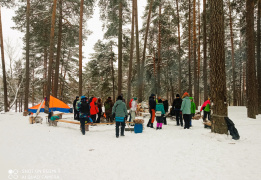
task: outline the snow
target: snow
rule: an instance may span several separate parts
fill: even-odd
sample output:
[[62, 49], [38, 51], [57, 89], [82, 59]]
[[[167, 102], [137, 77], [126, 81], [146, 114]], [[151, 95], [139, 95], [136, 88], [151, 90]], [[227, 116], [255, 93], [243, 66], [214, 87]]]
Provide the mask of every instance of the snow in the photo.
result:
[[[28, 117], [24, 117], [21, 113], [12, 113], [0, 114], [0, 179], [59, 179], [63, 180], [102, 179], [122, 180], [129, 179], [142, 179], [149, 180], [153, 179], [182, 180], [202, 180], [206, 179], [217, 180], [228, 180], [235, 179], [240, 180], [259, 179], [261, 174], [259, 167], [261, 162], [261, 117], [257, 115], [257, 119], [247, 119], [247, 111], [245, 107], [229, 107], [229, 117], [235, 124], [241, 137], [239, 141], [232, 140], [231, 136], [215, 134], [210, 132], [212, 130], [203, 128], [202, 120], [193, 120], [192, 125], [192, 129], [186, 130], [179, 126], [175, 126], [175, 122], [171, 119], [167, 119], [169, 125], [163, 125], [163, 130], [157, 130], [145, 127], [143, 133], [139, 134], [127, 131], [125, 133], [125, 137], [115, 138], [115, 125], [107, 125], [91, 126], [89, 132], [84, 136], [80, 133], [79, 125], [63, 123], [58, 123], [57, 127], [47, 126], [45, 119], [45, 114], [40, 113], [44, 119], [43, 124], [29, 124]], [[144, 120], [147, 124], [148, 117]]]

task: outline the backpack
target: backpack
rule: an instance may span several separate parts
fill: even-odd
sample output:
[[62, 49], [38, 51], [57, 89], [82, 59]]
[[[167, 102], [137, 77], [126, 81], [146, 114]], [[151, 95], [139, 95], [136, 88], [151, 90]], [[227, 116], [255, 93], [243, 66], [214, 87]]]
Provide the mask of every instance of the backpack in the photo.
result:
[[133, 99], [131, 99], [129, 103], [129, 108], [131, 108], [132, 107], [132, 103]]
[[225, 121], [226, 121], [228, 128], [228, 132], [229, 130], [231, 137], [232, 135], [232, 139], [236, 140], [240, 139], [239, 133], [238, 132], [236, 128], [235, 129], [235, 125], [232, 120], [231, 120], [227, 117], [225, 117]]
[[106, 100], [105, 104], [104, 108], [105, 106], [105, 110], [110, 110], [111, 106], [108, 100], [107, 102]]

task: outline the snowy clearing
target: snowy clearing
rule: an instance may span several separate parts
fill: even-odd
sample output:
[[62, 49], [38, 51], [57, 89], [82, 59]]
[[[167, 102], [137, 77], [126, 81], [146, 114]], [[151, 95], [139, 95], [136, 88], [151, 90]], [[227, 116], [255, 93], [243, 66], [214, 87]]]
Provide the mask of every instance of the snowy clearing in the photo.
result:
[[[62, 180], [103, 179], [113, 180], [118, 179], [123, 180], [127, 179], [140, 180], [138, 179], [197, 180], [207, 179], [212, 180], [229, 180], [233, 179], [242, 180], [253, 180], [260, 179], [261, 147], [261, 116], [258, 116], [256, 120], [246, 118], [246, 107], [229, 107], [229, 117], [234, 123], [240, 135], [240, 140], [236, 141], [232, 140], [231, 136], [214, 134], [210, 132], [212, 130], [203, 128], [202, 120], [193, 120], [192, 125], [192, 129], [186, 130], [179, 126], [175, 126], [175, 122], [168, 119], [168, 125], [163, 125], [163, 130], [157, 130], [145, 127], [143, 133], [139, 134], [132, 132], [125, 132], [125, 137], [115, 138], [115, 125], [109, 125], [91, 126], [89, 132], [84, 136], [80, 133], [79, 125], [63, 123], [58, 123], [58, 127], [49, 127], [46, 123], [44, 118], [43, 124], [29, 124], [28, 117], [24, 117], [21, 113], [12, 113], [0, 114], [0, 142], [1, 146], [0, 151], [0, 179], [58, 179]], [[42, 118], [46, 115], [41, 113]], [[146, 124], [149, 119], [145, 119]]]

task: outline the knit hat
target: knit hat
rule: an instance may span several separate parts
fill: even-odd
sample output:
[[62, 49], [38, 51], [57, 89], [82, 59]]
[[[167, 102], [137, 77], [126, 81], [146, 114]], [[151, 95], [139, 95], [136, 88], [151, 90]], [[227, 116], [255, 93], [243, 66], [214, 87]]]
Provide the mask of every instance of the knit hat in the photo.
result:
[[190, 95], [186, 92], [183, 94], [183, 97], [188, 96]]
[[81, 96], [81, 99], [88, 99], [84, 96]]
[[123, 100], [123, 97], [122, 96], [118, 96], [117, 100]]
[[155, 96], [155, 94], [151, 94], [151, 97]]
[[176, 94], [176, 97], [180, 97], [180, 95], [178, 94]]
[[138, 99], [135, 97], [132, 99], [136, 101]]

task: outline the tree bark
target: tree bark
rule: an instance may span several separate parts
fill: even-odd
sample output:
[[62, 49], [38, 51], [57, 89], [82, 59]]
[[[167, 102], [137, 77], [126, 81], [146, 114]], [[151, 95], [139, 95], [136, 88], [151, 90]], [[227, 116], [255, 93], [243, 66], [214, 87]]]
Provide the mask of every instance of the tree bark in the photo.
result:
[[179, 69], [178, 82], [178, 89], [179, 93], [183, 93], [180, 91], [182, 91], [181, 78], [181, 47], [180, 40], [181, 42], [180, 37], [180, 24], [179, 15], [179, 11], [178, 0], [176, 0], [176, 7], [177, 13], [178, 29], [178, 65]]
[[248, 107], [247, 112], [249, 118], [253, 118], [256, 119], [256, 94], [257, 90], [256, 83], [256, 74], [255, 59], [254, 30], [254, 1], [252, 0], [246, 0], [246, 23], [247, 23], [246, 27], [246, 31], [247, 51], [247, 98], [248, 104], [247, 102]]
[[226, 88], [226, 82], [225, 61], [225, 57], [224, 34], [224, 19], [223, 4], [223, 0], [217, 0], [213, 1], [209, 1], [210, 5], [210, 38], [210, 58], [211, 60], [210, 65], [211, 69], [210, 73], [211, 85], [211, 97], [213, 102], [213, 106], [212, 108], [213, 112], [212, 119], [212, 126], [211, 128], [212, 132], [222, 134], [227, 134], [228, 130], [224, 117], [228, 116], [227, 115], [227, 106], [226, 99], [227, 95]]
[[236, 89], [236, 83], [235, 72], [235, 68], [234, 51], [234, 42], [233, 37], [234, 37], [233, 33], [233, 29], [232, 14], [231, 16], [232, 12], [231, 7], [230, 0], [228, 2], [229, 11], [230, 27], [230, 32], [231, 48], [231, 52], [232, 68], [232, 82], [233, 80], [232, 84], [233, 98], [233, 106], [237, 106]]
[[110, 58], [111, 62], [112, 78], [113, 90], [113, 101], [114, 103], [116, 99], [115, 96], [115, 85], [114, 70], [113, 61], [113, 57], [112, 44], [111, 46], [111, 60]]
[[197, 50], [197, 46], [195, 45], [197, 45], [196, 30], [196, 0], [193, 0], [193, 52], [194, 68], [194, 99], [195, 99], [194, 101], [196, 105], [197, 108], [198, 104], [198, 100], [197, 102], [198, 98], [197, 99], [198, 95], [198, 82], [197, 84], [198, 78], [198, 74], [197, 67], [198, 69], [197, 62], [197, 58], [196, 54]]
[[44, 79], [43, 88], [43, 98], [44, 98], [47, 92], [47, 80], [46, 82], [47, 76], [47, 58], [48, 56], [47, 51], [47, 47], [45, 47], [44, 50], [44, 68], [43, 81]]
[[29, 27], [30, 21], [30, 0], [27, 0], [27, 4], [26, 19], [26, 70], [25, 87], [25, 92], [24, 107], [24, 111], [28, 111], [28, 105], [29, 93], [30, 95], [29, 90], [29, 84], [30, 80], [29, 76], [30, 72], [29, 65], [29, 52], [30, 48], [29, 46], [30, 36], [29, 32], [30, 34], [30, 25]]
[[132, 70], [132, 65], [133, 57], [134, 41], [134, 22], [135, 24], [134, 13], [135, 13], [134, 10], [134, 1], [136, 0], [131, 1], [133, 2], [132, 7], [132, 19], [131, 34], [131, 43], [130, 56], [129, 67], [128, 82], [128, 88], [127, 101], [128, 105], [131, 98], [131, 86]]
[[157, 95], [160, 96], [161, 90], [160, 75], [160, 71], [161, 67], [160, 69], [161, 61], [161, 3], [159, 6], [159, 20], [158, 24], [159, 22], [158, 29], [159, 27], [158, 34], [158, 57], [157, 72]]
[[80, 11], [80, 25], [79, 29], [80, 27], [79, 32], [79, 89], [78, 91], [79, 95], [82, 95], [82, 33], [83, 17], [83, 6], [84, 0], [81, 0]]
[[200, 31], [201, 27], [200, 22], [201, 24], [200, 17], [200, 0], [198, 0], [198, 60], [197, 65], [198, 63], [197, 73], [198, 71], [197, 76], [197, 92], [198, 90], [197, 96], [195, 93], [194, 97], [195, 97], [196, 110], [198, 109], [200, 92], [199, 84], [200, 78], [200, 63], [201, 59], [200, 52], [200, 44], [201, 46], [200, 42], [201, 44], [200, 37], [201, 33]]
[[258, 0], [258, 6], [257, 23], [257, 70], [258, 86], [258, 114], [261, 114], [261, 66], [260, 49], [260, 24], [261, 8], [261, 0]]
[[[152, 0], [150, 0], [149, 12], [148, 15], [147, 24], [145, 36], [144, 43], [143, 55], [141, 65], [141, 71], [140, 75], [141, 81], [141, 85], [142, 89], [141, 94], [141, 98], [143, 98], [144, 81], [144, 70], [145, 62], [146, 48], [147, 44], [148, 32], [150, 24], [151, 15], [152, 7], [154, 1]], [[142, 102], [143, 99], [139, 99], [139, 102]]]
[[6, 74], [5, 66], [4, 51], [3, 36], [2, 26], [1, 13], [1, 5], [0, 8], [0, 35], [1, 45], [1, 49], [2, 65], [3, 80], [4, 90], [4, 111], [7, 112], [9, 111], [8, 108], [7, 90]]
[[206, 101], [208, 97], [208, 85], [207, 81], [208, 77], [207, 70], [207, 29], [206, 22], [207, 24], [206, 19], [206, 0], [203, 0], [203, 54], [204, 52], [203, 59], [203, 76], [204, 92], [204, 101]]
[[191, 0], [189, 0], [189, 23], [188, 21], [189, 25], [188, 23], [189, 38], [188, 46], [190, 47], [188, 47], [189, 51], [188, 58], [189, 78], [188, 76], [189, 80], [189, 93], [192, 97], [192, 84], [191, 69]]
[[59, 74], [59, 69], [60, 63], [61, 51], [62, 35], [62, 16], [63, 16], [62, 12], [63, 8], [62, 9], [63, 5], [63, 4], [62, 0], [59, 0], [59, 24], [58, 37], [57, 52], [56, 61], [55, 70], [54, 87], [54, 97], [58, 98], [58, 90]]
[[119, 0], [119, 24], [118, 41], [118, 94], [119, 96], [122, 92], [122, 15], [123, 17], [122, 12], [122, 0]]
[[49, 107], [50, 93], [50, 89], [52, 86], [51, 82], [52, 72], [53, 59], [54, 53], [54, 36], [55, 22], [56, 10], [57, 0], [54, 0], [53, 3], [52, 19], [51, 24], [50, 42], [49, 61], [48, 74], [47, 88], [46, 95], [47, 99], [45, 103], [47, 109], [45, 110], [49, 111]]

